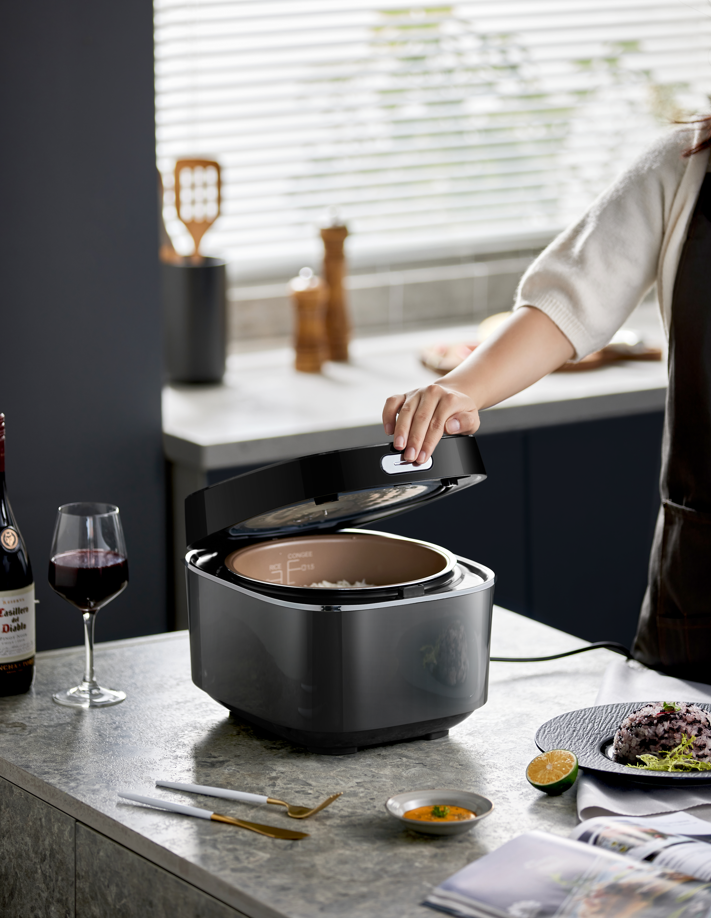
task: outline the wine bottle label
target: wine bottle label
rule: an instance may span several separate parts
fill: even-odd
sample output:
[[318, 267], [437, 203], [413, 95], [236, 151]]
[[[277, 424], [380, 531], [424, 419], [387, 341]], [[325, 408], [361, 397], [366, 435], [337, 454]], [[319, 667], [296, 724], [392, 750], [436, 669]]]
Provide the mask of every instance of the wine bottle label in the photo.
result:
[[20, 546], [20, 540], [18, 532], [11, 527], [6, 527], [0, 534], [0, 542], [6, 551], [14, 552], [18, 550]]
[[35, 653], [35, 621], [34, 584], [14, 591], [0, 592], [0, 664], [15, 662]]

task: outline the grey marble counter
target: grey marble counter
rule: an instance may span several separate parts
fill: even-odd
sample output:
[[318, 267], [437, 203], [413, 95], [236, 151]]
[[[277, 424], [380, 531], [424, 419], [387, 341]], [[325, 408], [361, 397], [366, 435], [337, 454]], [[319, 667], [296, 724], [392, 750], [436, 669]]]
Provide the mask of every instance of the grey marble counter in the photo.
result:
[[[419, 904], [428, 890], [458, 869], [519, 833], [535, 828], [566, 834], [576, 823], [575, 790], [555, 799], [546, 797], [527, 785], [523, 769], [536, 752], [535, 728], [554, 715], [592, 703], [603, 670], [614, 654], [598, 651], [545, 664], [491, 664], [489, 702], [438, 742], [417, 741], [369, 749], [347, 757], [319, 757], [239, 723], [191, 683], [187, 634], [176, 633], [97, 646], [96, 667], [102, 684], [127, 690], [127, 702], [105, 710], [73, 711], [53, 704], [51, 692], [75, 684], [83, 666], [80, 648], [39, 654], [35, 687], [25, 696], [0, 699], [0, 776], [87, 827], [203, 892], [249, 916], [424, 916], [430, 913]], [[385, 814], [383, 803], [392, 794], [414, 788], [435, 786], [470, 787], [494, 799], [495, 812], [472, 832], [452, 839], [413, 835]], [[344, 797], [307, 824], [290, 820], [273, 807], [259, 808], [154, 788], [159, 778], [251, 790], [297, 803], [310, 803], [340, 789]], [[115, 791], [124, 788], [245, 818], [306, 829], [311, 837], [296, 843], [269, 839], [236, 828], [119, 802]], [[494, 618], [493, 655], [526, 655], [572, 649], [581, 641], [497, 607]], [[134, 873], [120, 858], [101, 862], [107, 884], [130, 891]]]

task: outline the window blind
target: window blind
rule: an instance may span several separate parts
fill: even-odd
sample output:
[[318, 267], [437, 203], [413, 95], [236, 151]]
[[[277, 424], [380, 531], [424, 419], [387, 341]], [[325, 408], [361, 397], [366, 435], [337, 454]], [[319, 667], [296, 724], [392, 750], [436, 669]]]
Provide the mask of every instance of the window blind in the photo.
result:
[[[313, 261], [318, 223], [334, 208], [350, 228], [349, 253], [353, 260], [376, 264], [418, 252], [500, 241], [560, 228], [584, 208], [597, 193], [673, 119], [711, 107], [711, 5], [699, 0], [492, 0], [454, 4], [396, 0], [155, 0], [157, 156], [168, 189], [175, 158], [199, 155], [217, 159], [223, 167], [223, 214], [206, 239], [208, 251], [227, 257], [239, 277], [257, 276], [276, 265]], [[169, 203], [165, 211], [167, 227], [181, 250], [190, 251], [189, 240]]]

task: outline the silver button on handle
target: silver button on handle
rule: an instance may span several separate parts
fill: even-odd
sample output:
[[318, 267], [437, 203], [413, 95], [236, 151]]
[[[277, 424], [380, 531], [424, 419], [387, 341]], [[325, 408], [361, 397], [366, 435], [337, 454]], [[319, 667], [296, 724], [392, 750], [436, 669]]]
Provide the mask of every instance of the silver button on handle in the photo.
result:
[[395, 475], [415, 471], [423, 471], [432, 467], [433, 460], [430, 456], [427, 461], [421, 464], [417, 464], [413, 461], [406, 461], [402, 459], [402, 454], [394, 454], [390, 453], [381, 457], [381, 467], [388, 475]]

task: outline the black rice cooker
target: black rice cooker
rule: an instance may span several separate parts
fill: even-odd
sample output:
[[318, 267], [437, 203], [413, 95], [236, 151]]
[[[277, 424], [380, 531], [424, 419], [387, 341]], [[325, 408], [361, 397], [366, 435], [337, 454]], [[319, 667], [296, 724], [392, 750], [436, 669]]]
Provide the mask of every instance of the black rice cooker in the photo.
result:
[[414, 738], [437, 739], [486, 702], [495, 574], [483, 565], [456, 556], [441, 546], [357, 527], [439, 499], [484, 480], [486, 474], [475, 439], [469, 436], [444, 437], [426, 464], [407, 463], [389, 444], [321, 453], [260, 468], [193, 493], [186, 500], [187, 555], [186, 562], [192, 676], [194, 683], [240, 718], [312, 750], [330, 754], [353, 753], [360, 747]]

